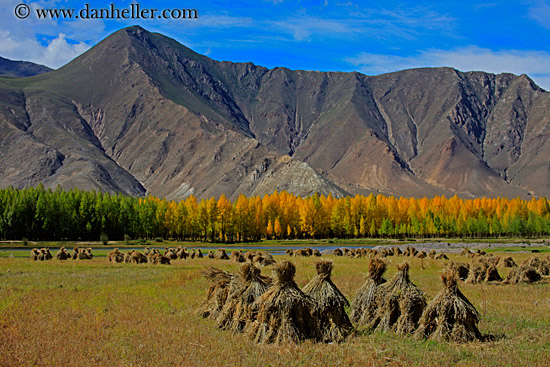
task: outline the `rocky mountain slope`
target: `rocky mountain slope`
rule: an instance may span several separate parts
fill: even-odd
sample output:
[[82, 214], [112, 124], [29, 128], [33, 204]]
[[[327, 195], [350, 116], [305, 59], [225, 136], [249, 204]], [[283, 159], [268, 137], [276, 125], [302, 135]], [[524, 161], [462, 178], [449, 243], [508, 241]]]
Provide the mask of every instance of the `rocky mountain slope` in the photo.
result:
[[458, 195], [462, 197], [550, 195], [550, 170], [548, 128], [550, 117], [550, 94], [539, 88], [525, 75], [460, 72], [450, 68], [415, 69], [372, 77], [357, 73], [294, 71], [283, 68], [268, 69], [249, 63], [218, 62], [198, 54], [167, 37], [149, 32], [139, 27], [131, 27], [116, 32], [62, 68], [45, 74], [23, 79], [0, 79], [0, 186], [24, 187], [42, 182], [47, 186], [78, 187], [137, 195], [152, 194], [178, 200], [191, 193], [201, 197], [263, 194], [277, 189], [308, 195], [316, 191], [334, 195], [380, 193], [408, 196]]

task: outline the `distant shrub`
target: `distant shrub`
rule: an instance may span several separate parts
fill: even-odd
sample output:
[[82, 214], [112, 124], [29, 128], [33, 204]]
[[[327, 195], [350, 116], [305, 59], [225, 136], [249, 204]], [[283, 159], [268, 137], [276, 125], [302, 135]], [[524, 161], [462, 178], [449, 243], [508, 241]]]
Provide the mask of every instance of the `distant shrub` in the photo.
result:
[[103, 245], [107, 245], [108, 243], [108, 239], [109, 241], [108, 235], [105, 233], [101, 233], [100, 236], [100, 241], [101, 241]]
[[161, 237], [157, 237], [153, 240], [155, 240], [155, 242], [163, 242], [163, 238]]
[[126, 245], [130, 245], [132, 244], [131, 240], [133, 240], [130, 238], [132, 237], [127, 234], [124, 234], [124, 240]]
[[29, 245], [28, 244], [28, 239], [25, 237], [23, 237], [22, 240], [22, 244], [25, 246]]

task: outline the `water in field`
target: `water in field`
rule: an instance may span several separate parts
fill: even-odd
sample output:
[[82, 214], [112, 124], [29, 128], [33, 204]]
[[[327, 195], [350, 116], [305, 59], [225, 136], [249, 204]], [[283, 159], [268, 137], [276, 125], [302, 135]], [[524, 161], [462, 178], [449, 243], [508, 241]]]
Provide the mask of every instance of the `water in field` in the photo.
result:
[[[199, 247], [187, 247], [188, 251], [194, 248], [200, 249], [205, 254], [212, 250], [214, 251], [218, 248], [225, 248], [228, 255], [231, 255], [232, 250], [238, 249], [247, 251], [252, 250], [260, 250], [265, 251], [273, 255], [283, 255], [287, 249], [297, 250], [295, 249], [309, 248], [323, 252], [331, 252], [337, 248], [347, 248], [351, 249], [362, 248], [371, 248], [374, 246], [368, 246], [364, 245], [360, 246], [356, 245], [334, 246], [317, 246], [313, 245], [309, 246], [298, 246], [294, 245], [290, 246], [248, 246], [245, 244], [231, 248], [229, 247], [224, 247], [222, 243], [217, 246]], [[31, 247], [27, 248], [18, 248], [0, 249], [0, 257], [25, 257], [30, 254]], [[99, 247], [92, 247], [92, 253], [97, 254], [96, 256], [102, 257], [115, 248], [116, 247], [104, 246]], [[134, 250], [142, 252], [145, 247], [130, 247], [126, 248], [118, 248], [123, 252]], [[155, 248], [162, 252], [167, 246], [148, 246], [151, 250]], [[49, 249], [53, 256], [57, 253], [58, 248], [54, 247]], [[71, 252], [72, 252], [72, 248], [66, 248]], [[86, 248], [86, 246], [82, 246], [82, 248]]]

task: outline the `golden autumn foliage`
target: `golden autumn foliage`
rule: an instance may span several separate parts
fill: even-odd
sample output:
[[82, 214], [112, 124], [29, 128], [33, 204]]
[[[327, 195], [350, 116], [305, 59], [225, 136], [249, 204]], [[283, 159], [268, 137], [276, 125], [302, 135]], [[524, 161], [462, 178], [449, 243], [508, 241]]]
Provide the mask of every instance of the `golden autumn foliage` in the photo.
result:
[[266, 238], [284, 239], [317, 238], [388, 237], [396, 238], [413, 237], [459, 237], [540, 236], [550, 234], [550, 206], [546, 198], [534, 198], [530, 200], [499, 198], [479, 198], [467, 200], [456, 197], [411, 198], [377, 195], [336, 198], [330, 195], [315, 195], [303, 198], [284, 191], [258, 197], [240, 196], [232, 202], [225, 197], [198, 200], [192, 195], [179, 202], [153, 197], [136, 198], [95, 192], [47, 190], [41, 187], [21, 190], [11, 188], [0, 190], [0, 238], [71, 239], [92, 239], [104, 233], [111, 239], [122, 239], [125, 234], [135, 238], [150, 238], [159, 237], [186, 240], [225, 241], [248, 241]]

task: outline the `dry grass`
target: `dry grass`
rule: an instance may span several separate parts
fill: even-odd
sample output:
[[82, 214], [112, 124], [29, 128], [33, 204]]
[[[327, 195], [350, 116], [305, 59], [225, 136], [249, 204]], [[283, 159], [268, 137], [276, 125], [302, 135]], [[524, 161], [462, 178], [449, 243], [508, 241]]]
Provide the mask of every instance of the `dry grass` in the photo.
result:
[[[216, 329], [214, 320], [199, 318], [195, 312], [205, 297], [210, 282], [201, 275], [204, 266], [213, 266], [236, 274], [240, 264], [212, 259], [176, 260], [169, 266], [121, 264], [108, 264], [104, 257], [85, 261], [62, 261], [33, 262], [27, 258], [0, 258], [0, 366], [238, 366], [456, 366], [547, 366], [550, 359], [550, 344], [547, 337], [550, 326], [550, 282], [547, 277], [535, 284], [459, 284], [460, 289], [480, 313], [479, 331], [496, 337], [494, 341], [461, 344], [439, 341], [426, 341], [391, 333], [376, 333], [354, 336], [344, 343], [331, 345], [307, 342], [297, 345], [257, 345], [243, 334]], [[331, 278], [348, 299], [354, 298], [368, 271], [368, 258], [333, 257], [334, 270]], [[426, 259], [407, 258], [411, 265], [410, 279], [432, 299], [441, 289], [440, 273], [446, 262]], [[317, 258], [292, 258], [297, 267], [296, 282], [302, 288], [315, 274], [314, 263]], [[391, 279], [396, 272], [395, 265], [404, 259], [389, 257], [386, 278]], [[513, 254], [514, 261], [519, 264], [531, 254]], [[468, 262], [466, 257], [451, 255], [451, 261]], [[499, 269], [502, 276], [506, 277], [511, 269]], [[275, 257], [278, 262], [285, 257]], [[263, 273], [269, 275], [268, 267]]]

